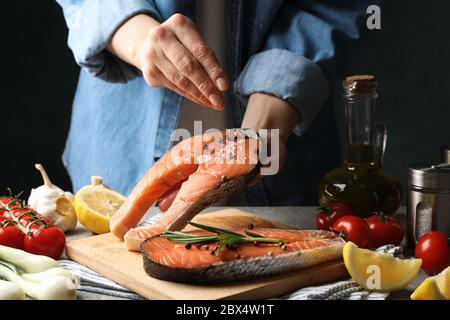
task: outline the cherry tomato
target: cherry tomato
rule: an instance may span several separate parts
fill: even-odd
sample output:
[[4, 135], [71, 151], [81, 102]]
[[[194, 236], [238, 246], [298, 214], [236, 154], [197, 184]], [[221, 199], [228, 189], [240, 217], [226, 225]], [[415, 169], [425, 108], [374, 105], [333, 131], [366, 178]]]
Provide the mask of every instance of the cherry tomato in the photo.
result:
[[12, 209], [12, 208], [16, 208], [21, 207], [22, 204], [21, 204], [20, 200], [14, 197], [0, 197], [0, 204], [3, 206], [7, 206]]
[[33, 230], [25, 237], [24, 242], [24, 247], [26, 251], [35, 254], [48, 256], [54, 259], [58, 259], [63, 252], [65, 245], [65, 237], [64, 232], [60, 229], [56, 227], [43, 227], [39, 229]]
[[346, 215], [350, 215], [353, 213], [351, 208], [347, 205], [343, 203], [337, 202], [333, 202], [335, 203], [330, 203], [328, 207], [330, 211], [338, 211]]
[[352, 210], [346, 205], [342, 203], [331, 203], [328, 207], [324, 207], [320, 208], [317, 214], [316, 219], [316, 225], [319, 230], [329, 230], [331, 226], [333, 226], [336, 221], [343, 216], [352, 215]]
[[[24, 248], [24, 239], [25, 235], [13, 222], [7, 223], [6, 224], [4, 220], [0, 225], [0, 245], [2, 245], [14, 248], [23, 250]], [[5, 225], [2, 227], [1, 225]]]
[[10, 200], [14, 200], [13, 199], [12, 197], [0, 197], [0, 203], [6, 205], [12, 201]]
[[450, 250], [447, 237], [444, 233], [440, 232], [433, 231], [425, 234], [421, 237], [416, 245], [415, 252], [416, 258], [422, 259], [422, 268], [426, 271], [431, 274], [435, 274], [439, 273], [443, 270], [450, 265]]
[[19, 218], [19, 222], [25, 227], [27, 227], [30, 222], [36, 219], [36, 216], [32, 210], [28, 208], [16, 208], [18, 209], [14, 209], [10, 210], [10, 214], [11, 212], [15, 218]]
[[371, 231], [371, 240], [370, 247], [375, 248], [388, 244], [392, 244], [398, 246], [402, 242], [404, 233], [403, 229], [401, 225], [398, 221], [381, 213], [379, 214], [375, 214], [367, 219], [367, 223]]
[[316, 217], [316, 226], [318, 230], [329, 230], [329, 220], [328, 213], [327, 213], [324, 211], [318, 211]]
[[0, 209], [0, 217], [8, 217], [8, 211], [3, 209]]
[[370, 244], [370, 229], [366, 222], [360, 217], [351, 215], [347, 215], [337, 220], [333, 225], [332, 230], [340, 235], [344, 240], [353, 242], [359, 247], [364, 248], [368, 248]]

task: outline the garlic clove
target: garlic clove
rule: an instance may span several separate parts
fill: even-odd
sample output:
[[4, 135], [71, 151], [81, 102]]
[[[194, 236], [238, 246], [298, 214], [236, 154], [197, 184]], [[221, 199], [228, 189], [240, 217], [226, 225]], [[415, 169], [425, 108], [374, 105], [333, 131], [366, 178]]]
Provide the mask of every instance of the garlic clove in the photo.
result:
[[66, 199], [72, 203], [74, 202], [74, 195], [70, 192], [66, 191], [65, 193], [64, 191], [64, 195]]
[[52, 184], [44, 168], [41, 164], [36, 164], [35, 166], [40, 172], [44, 181], [44, 185], [34, 189], [31, 192], [27, 203], [40, 214], [52, 220], [55, 225], [65, 231], [73, 230], [77, 223], [77, 218], [74, 206], [73, 205], [73, 196], [70, 192], [66, 192]]
[[64, 197], [61, 197], [56, 200], [56, 208], [55, 208], [58, 213], [63, 216], [69, 216], [75, 214], [75, 210], [73, 205], [72, 204], [68, 199]]
[[57, 213], [62, 217], [60, 217], [58, 225], [64, 232], [69, 231], [75, 228], [78, 220], [77, 218], [75, 209], [72, 203], [67, 198], [63, 197], [60, 198], [56, 200], [56, 213]]

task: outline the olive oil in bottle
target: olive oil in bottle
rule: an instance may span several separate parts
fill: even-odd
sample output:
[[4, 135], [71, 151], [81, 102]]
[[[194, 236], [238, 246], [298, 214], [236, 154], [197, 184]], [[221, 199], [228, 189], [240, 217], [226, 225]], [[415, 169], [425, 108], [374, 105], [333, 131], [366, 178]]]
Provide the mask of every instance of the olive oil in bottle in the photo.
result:
[[398, 181], [382, 167], [382, 161], [386, 137], [384, 126], [374, 126], [374, 119], [375, 101], [377, 96], [376, 89], [377, 83], [374, 77], [369, 75], [347, 77], [343, 84], [345, 91], [344, 95], [347, 130], [346, 156], [344, 165], [327, 173], [320, 184], [319, 197], [319, 202], [322, 207], [334, 202], [341, 202], [346, 204], [353, 210], [354, 214], [364, 217], [368, 216], [375, 212], [381, 211], [388, 215], [392, 215], [399, 207], [401, 200], [401, 187]]

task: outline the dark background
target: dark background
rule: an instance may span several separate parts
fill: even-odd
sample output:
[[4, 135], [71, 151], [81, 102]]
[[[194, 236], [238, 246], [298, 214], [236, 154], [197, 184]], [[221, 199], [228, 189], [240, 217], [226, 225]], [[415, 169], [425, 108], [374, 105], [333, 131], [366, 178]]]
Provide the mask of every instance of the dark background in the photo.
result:
[[4, 13], [2, 19], [5, 25], [2, 29], [2, 50], [6, 57], [2, 59], [4, 69], [6, 66], [7, 73], [2, 75], [1, 98], [2, 114], [0, 118], [0, 126], [3, 150], [0, 168], [0, 194], [6, 193], [6, 188], [11, 187], [13, 191], [17, 192], [22, 190], [28, 195], [31, 188], [43, 184], [39, 173], [33, 166], [38, 162], [43, 164], [54, 183], [66, 190], [71, 189], [71, 183], [62, 163], [61, 157], [70, 123], [71, 106], [77, 82], [79, 70], [67, 45], [67, 30], [61, 8], [53, 1], [32, 1], [20, 0], [1, 4]]
[[[347, 74], [371, 73], [377, 76], [379, 83], [379, 94], [377, 118], [384, 121], [389, 129], [388, 147], [385, 160], [386, 168], [397, 176], [402, 182], [406, 182], [408, 165], [414, 162], [435, 162], [439, 160], [440, 146], [450, 144], [450, 130], [448, 125], [450, 118], [450, 44], [448, 40], [450, 32], [450, 2], [445, 0], [423, 1], [416, 0], [412, 1], [391, 0], [385, 2], [382, 8], [382, 30], [371, 31], [364, 41], [355, 48], [341, 53], [345, 58], [345, 69], [340, 71], [340, 80]], [[1, 106], [0, 128], [2, 137], [2, 147], [0, 167], [0, 195], [8, 186], [17, 191], [23, 190], [28, 194], [30, 188], [41, 184], [40, 176], [33, 166], [37, 161], [43, 163], [54, 182], [66, 190], [71, 188], [70, 180], [61, 162], [61, 157], [70, 122], [71, 105], [79, 71], [66, 44], [67, 32], [61, 9], [54, 1], [29, 1], [21, 0], [2, 4], [3, 13], [2, 50], [6, 57], [2, 59], [3, 73], [0, 98]], [[344, 124], [340, 82], [335, 82], [334, 99], [340, 125]]]

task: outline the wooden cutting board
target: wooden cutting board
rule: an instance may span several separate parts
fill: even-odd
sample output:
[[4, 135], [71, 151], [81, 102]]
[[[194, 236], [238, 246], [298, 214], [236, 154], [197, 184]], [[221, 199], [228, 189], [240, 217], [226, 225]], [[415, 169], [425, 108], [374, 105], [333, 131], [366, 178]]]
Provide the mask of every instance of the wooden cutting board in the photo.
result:
[[[176, 283], [156, 279], [147, 275], [143, 268], [143, 259], [139, 253], [126, 251], [123, 243], [110, 233], [71, 241], [66, 246], [66, 253], [69, 258], [130, 289], [149, 299], [185, 299], [200, 300], [223, 299], [262, 299], [276, 297], [303, 287], [339, 280], [346, 276], [347, 272], [342, 260], [336, 260], [312, 267], [280, 275], [249, 281], [223, 284], [205, 285], [196, 285]], [[287, 226], [273, 222], [243, 211], [235, 209], [228, 209], [197, 216], [194, 220], [200, 223], [213, 224], [218, 227], [245, 227], [252, 222], [256, 227], [288, 228]], [[225, 218], [233, 217], [233, 226]]]

